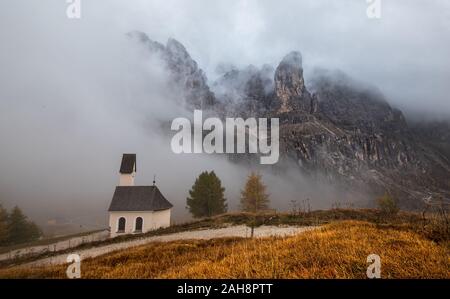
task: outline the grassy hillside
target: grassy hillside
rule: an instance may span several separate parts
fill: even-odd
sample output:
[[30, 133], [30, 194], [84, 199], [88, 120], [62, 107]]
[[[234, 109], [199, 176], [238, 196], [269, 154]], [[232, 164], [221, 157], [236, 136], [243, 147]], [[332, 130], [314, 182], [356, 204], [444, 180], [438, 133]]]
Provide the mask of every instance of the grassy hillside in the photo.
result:
[[[450, 249], [448, 241], [436, 242], [406, 224], [380, 224], [354, 220], [334, 221], [317, 230], [304, 233], [293, 237], [257, 239], [229, 238], [204, 241], [196, 240], [165, 243], [155, 243], [82, 261], [81, 269], [83, 278], [365, 278], [368, 264], [366, 260], [368, 255], [374, 253], [380, 255], [382, 264], [381, 273], [383, 278], [450, 278]], [[0, 270], [0, 278], [65, 278], [66, 265], [29, 269], [8, 269]]]
[[[407, 212], [401, 212], [393, 217], [387, 217], [377, 209], [332, 209], [330, 210], [319, 210], [308, 212], [286, 213], [269, 212], [259, 215], [256, 220], [251, 214], [239, 212], [240, 213], [229, 213], [186, 223], [176, 224], [169, 227], [156, 230], [143, 234], [134, 234], [121, 236], [111, 239], [83, 244], [69, 249], [56, 252], [48, 252], [41, 254], [20, 257], [10, 260], [0, 261], [0, 268], [11, 266], [61, 254], [70, 253], [85, 249], [149, 237], [200, 229], [219, 228], [231, 225], [279, 225], [312, 226], [323, 225], [331, 222], [343, 220], [353, 220], [366, 221], [379, 224], [388, 225], [393, 225], [397, 227], [406, 226], [410, 229], [418, 230], [423, 234], [432, 235], [436, 239], [442, 239], [442, 232], [434, 230], [433, 226], [428, 228], [424, 231], [421, 223], [423, 218], [419, 214]], [[45, 242], [51, 242], [50, 239]]]

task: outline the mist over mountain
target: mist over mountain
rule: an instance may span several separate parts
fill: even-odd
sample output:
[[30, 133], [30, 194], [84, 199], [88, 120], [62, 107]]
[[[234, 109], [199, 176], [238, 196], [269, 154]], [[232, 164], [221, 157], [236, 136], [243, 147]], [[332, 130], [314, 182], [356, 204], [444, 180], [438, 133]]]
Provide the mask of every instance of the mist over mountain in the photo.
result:
[[[148, 186], [156, 173], [158, 187], [173, 204], [175, 222], [190, 219], [185, 207], [187, 192], [200, 172], [213, 169], [222, 180], [230, 209], [237, 209], [242, 185], [249, 170], [260, 170], [271, 194], [272, 206], [280, 210], [289, 210], [291, 200], [311, 199], [313, 208], [326, 209], [336, 202], [354, 202], [369, 207], [375, 195], [387, 189], [397, 190], [404, 207], [415, 208], [425, 194], [448, 194], [448, 140], [450, 108], [448, 79], [450, 75], [450, 42], [449, 1], [390, 1], [383, 4], [381, 20], [369, 20], [366, 14], [367, 2], [357, 0], [341, 3], [330, 0], [285, 1], [282, 5], [274, 1], [137, 0], [132, 3], [117, 0], [83, 1], [81, 20], [67, 19], [65, 1], [6, 0], [0, 3], [0, 141], [0, 202], [8, 208], [19, 205], [28, 216], [42, 224], [53, 218], [77, 227], [104, 227], [107, 219], [106, 211], [118, 179], [118, 170], [122, 153], [137, 153], [139, 171], [135, 183]], [[281, 160], [273, 167], [255, 166], [256, 156], [174, 155], [170, 147], [170, 121], [177, 117], [191, 117], [194, 108], [201, 108], [209, 115], [241, 117], [279, 117], [282, 125]]]
[[[330, 184], [347, 188], [352, 191], [365, 193], [369, 199], [387, 192], [393, 193], [398, 197], [403, 208], [418, 208], [423, 204], [422, 200], [430, 195], [449, 197], [450, 186], [448, 176], [450, 169], [450, 161], [448, 157], [448, 138], [445, 124], [435, 124], [435, 138], [441, 141], [441, 149], [437, 148], [426, 136], [427, 126], [418, 124], [410, 127], [400, 109], [393, 108], [380, 90], [362, 81], [353, 79], [341, 71], [316, 70], [308, 88], [303, 73], [302, 54], [297, 51], [289, 52], [276, 67], [271, 80], [272, 67], [265, 65], [260, 69], [253, 66], [246, 67], [242, 70], [232, 69], [226, 72], [212, 85], [217, 94], [212, 93], [204, 74], [182, 44], [170, 38], [166, 46], [159, 44], [156, 51], [152, 45], [157, 44], [143, 33], [134, 32], [131, 37], [140, 41], [153, 53], [159, 55], [166, 64], [175, 85], [185, 91], [185, 107], [192, 110], [202, 108], [213, 112], [222, 117], [276, 117], [280, 119], [282, 162], [271, 169], [281, 176], [286, 168], [299, 170], [299, 175], [315, 178], [320, 177]], [[230, 157], [236, 163], [247, 163], [249, 159]]]

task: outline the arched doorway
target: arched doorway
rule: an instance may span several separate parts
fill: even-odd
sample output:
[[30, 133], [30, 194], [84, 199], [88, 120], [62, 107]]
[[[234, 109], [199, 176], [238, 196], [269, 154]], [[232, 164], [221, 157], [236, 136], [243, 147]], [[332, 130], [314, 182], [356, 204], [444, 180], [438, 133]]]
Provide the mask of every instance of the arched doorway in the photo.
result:
[[126, 220], [124, 217], [120, 217], [118, 223], [118, 232], [121, 233], [125, 232]]
[[141, 217], [137, 217], [136, 220], [135, 227], [135, 231], [138, 232], [142, 232], [143, 224], [143, 218]]

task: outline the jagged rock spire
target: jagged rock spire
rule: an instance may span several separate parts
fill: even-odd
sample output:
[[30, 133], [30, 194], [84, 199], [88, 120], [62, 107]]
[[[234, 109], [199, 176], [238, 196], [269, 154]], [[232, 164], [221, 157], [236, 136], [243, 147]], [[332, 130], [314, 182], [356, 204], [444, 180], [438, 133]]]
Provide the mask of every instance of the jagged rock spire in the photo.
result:
[[276, 69], [274, 81], [275, 81], [275, 93], [279, 106], [278, 112], [281, 113], [290, 112], [294, 110], [309, 112], [311, 111], [311, 97], [309, 93], [306, 89], [303, 74], [302, 57], [300, 52], [294, 51], [285, 56]]
[[215, 95], [211, 92], [207, 83], [207, 79], [202, 69], [199, 68], [196, 61], [191, 57], [182, 43], [170, 37], [165, 45], [150, 39], [145, 33], [137, 31], [133, 31], [127, 34], [129, 37], [138, 41], [148, 48], [151, 53], [159, 55], [166, 65], [174, 84], [183, 91], [186, 108], [193, 109], [202, 109], [210, 107], [215, 103]]

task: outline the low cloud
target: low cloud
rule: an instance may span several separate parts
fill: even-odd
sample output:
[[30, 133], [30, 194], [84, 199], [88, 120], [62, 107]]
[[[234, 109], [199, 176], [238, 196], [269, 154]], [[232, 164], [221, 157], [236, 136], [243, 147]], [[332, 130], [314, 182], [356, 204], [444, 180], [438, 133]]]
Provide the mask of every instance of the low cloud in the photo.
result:
[[[266, 63], [275, 67], [282, 57], [293, 49], [303, 53], [306, 80], [315, 67], [337, 68], [379, 87], [393, 104], [411, 112], [420, 111], [433, 116], [450, 116], [449, 86], [450, 46], [448, 39], [450, 27], [448, 20], [450, 4], [446, 1], [430, 1], [425, 5], [419, 1], [383, 1], [382, 20], [367, 20], [365, 1], [349, 1], [344, 4], [333, 1], [208, 1], [82, 1], [82, 19], [72, 20], [66, 18], [66, 1], [35, 1], [7, 0], [0, 3], [0, 66], [0, 136], [1, 144], [0, 167], [0, 201], [8, 206], [17, 204], [40, 220], [55, 215], [63, 215], [84, 223], [106, 223], [106, 211], [118, 178], [118, 170], [122, 152], [134, 152], [138, 154], [139, 171], [136, 184], [150, 184], [155, 173], [162, 192], [176, 205], [175, 214], [178, 221], [186, 218], [185, 198], [197, 175], [203, 170], [216, 170], [226, 188], [231, 208], [237, 209], [240, 190], [250, 169], [230, 163], [223, 157], [199, 155], [180, 156], [171, 153], [169, 137], [158, 134], [159, 120], [174, 118], [187, 113], [174, 104], [179, 94], [167, 88], [168, 77], [164, 65], [126, 37], [126, 33], [132, 30], [144, 30], [152, 39], [164, 42], [169, 36], [180, 40], [207, 74], [211, 84], [218, 76], [217, 65], [242, 68], [252, 64], [260, 68]], [[310, 197], [318, 208], [326, 208], [338, 197], [348, 197], [346, 193], [324, 185], [316, 186], [293, 170], [289, 170], [282, 176], [263, 173], [277, 207], [289, 210], [290, 200]]]

